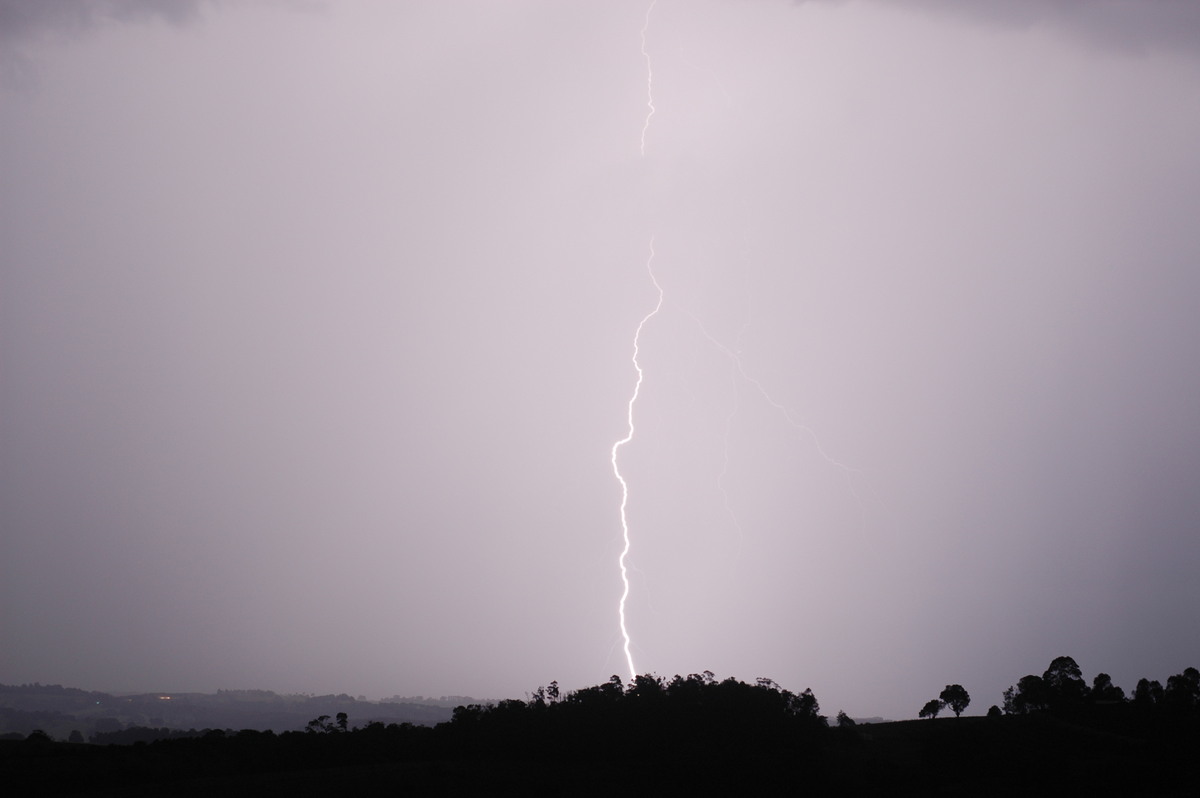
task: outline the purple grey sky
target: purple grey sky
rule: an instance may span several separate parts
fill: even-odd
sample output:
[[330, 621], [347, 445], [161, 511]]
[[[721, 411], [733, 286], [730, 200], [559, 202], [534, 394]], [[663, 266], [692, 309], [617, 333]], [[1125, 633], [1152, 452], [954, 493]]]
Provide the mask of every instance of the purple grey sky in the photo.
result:
[[51, 682], [108, 690], [259, 688], [288, 692], [518, 696], [553, 679], [574, 688], [626, 673], [617, 619], [620, 491], [609, 461], [634, 383], [632, 332], [656, 302], [648, 256], [665, 298], [640, 338], [644, 382], [620, 465], [630, 487], [629, 626], [638, 671], [770, 677], [791, 689], [813, 688], [825, 712], [910, 718], [947, 683], [963, 683], [981, 713], [1012, 683], [1063, 653], [1125, 687], [1200, 664], [1200, 4], [1173, 0], [656, 2], [645, 33], [655, 112], [646, 131], [648, 74], [640, 40], [648, 2], [0, 2], [0, 683]]

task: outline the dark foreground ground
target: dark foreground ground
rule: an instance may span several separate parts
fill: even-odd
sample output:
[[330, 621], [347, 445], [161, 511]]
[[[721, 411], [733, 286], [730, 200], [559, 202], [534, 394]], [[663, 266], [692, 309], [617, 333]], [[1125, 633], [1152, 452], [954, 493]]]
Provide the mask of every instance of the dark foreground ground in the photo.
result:
[[500, 753], [446, 740], [431, 748], [413, 747], [405, 737], [376, 734], [268, 736], [248, 732], [180, 745], [178, 740], [124, 747], [7, 740], [0, 747], [0, 782], [6, 795], [151, 796], [251, 795], [258, 796], [402, 795], [660, 795], [669, 794], [1006, 796], [1011, 795], [1121, 795], [1200, 796], [1200, 737], [1191, 729], [1105, 728], [1044, 715], [909, 721], [822, 730], [799, 746], [778, 748], [767, 739], [751, 747], [695, 741], [683, 749], [664, 739], [659, 746], [643, 737], [632, 747], [616, 734], [601, 749], [573, 750], [569, 741], [558, 740], [552, 756], [511, 743]]

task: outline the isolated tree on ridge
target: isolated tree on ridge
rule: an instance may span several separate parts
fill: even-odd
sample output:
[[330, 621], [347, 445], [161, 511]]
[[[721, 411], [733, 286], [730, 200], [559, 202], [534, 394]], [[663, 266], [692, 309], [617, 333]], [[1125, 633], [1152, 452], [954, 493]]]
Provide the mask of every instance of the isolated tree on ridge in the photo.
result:
[[919, 712], [919, 718], [926, 718], [935, 719], [944, 705], [942, 701], [937, 699], [930, 699]]
[[954, 684], [946, 686], [939, 696], [940, 700], [953, 711], [956, 717], [960, 716], [962, 711], [970, 704], [970, 697], [968, 693], [961, 685]]

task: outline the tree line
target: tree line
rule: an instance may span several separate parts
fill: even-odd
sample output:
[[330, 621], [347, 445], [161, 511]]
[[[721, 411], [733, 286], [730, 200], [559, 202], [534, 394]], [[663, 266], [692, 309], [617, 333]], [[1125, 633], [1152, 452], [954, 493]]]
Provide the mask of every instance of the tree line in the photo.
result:
[[1012, 716], [1047, 711], [1062, 713], [1076, 712], [1087, 707], [1128, 705], [1143, 712], [1175, 718], [1194, 716], [1200, 708], [1200, 670], [1188, 666], [1180, 673], [1169, 677], [1165, 688], [1159, 681], [1142, 678], [1138, 681], [1131, 696], [1127, 697], [1123, 689], [1115, 685], [1107, 673], [1097, 673], [1089, 687], [1076, 661], [1067, 655], [1054, 658], [1042, 676], [1028, 674], [1003, 692], [1003, 712]]
[[[1025, 715], [1042, 712], [1076, 714], [1087, 709], [1128, 706], [1138, 711], [1142, 716], [1155, 715], [1178, 720], [1194, 716], [1200, 711], [1200, 671], [1193, 667], [1186, 668], [1180, 673], [1169, 677], [1165, 688], [1158, 680], [1140, 679], [1128, 698], [1123, 689], [1114, 684], [1110, 675], [1103, 672], [1097, 674], [1089, 687], [1077, 662], [1070, 656], [1055, 657], [1042, 675], [1030, 674], [1022, 677], [1002, 693], [1002, 707], [994, 704], [987, 713], [990, 718], [1003, 715]], [[937, 698], [929, 700], [918, 712], [918, 717], [935, 719], [942, 710], [948, 708], [958, 717], [970, 703], [970, 696], [960, 684], [947, 685]]]
[[[42, 734], [0, 745], [0, 769], [18, 785], [52, 786], [60, 792], [140, 784], [150, 791], [171, 792], [181, 779], [201, 777], [245, 784], [259, 777], [306, 773], [304, 784], [349, 788], [337, 778], [377, 779], [390, 785], [435, 784], [448, 777], [467, 779], [467, 787], [495, 791], [499, 773], [519, 792], [532, 783], [581, 794], [572, 780], [585, 776], [599, 794], [639, 781], [647, 791], [675, 789], [681, 784], [716, 791], [870, 794], [923, 787], [930, 766], [962, 791], [975, 787], [1029, 794], [1088, 786], [1133, 790], [1200, 786], [1200, 765], [1192, 754], [1200, 740], [1200, 673], [1189, 667], [1156, 689], [1156, 682], [1142, 680], [1129, 698], [1102, 672], [1088, 686], [1072, 657], [1057, 657], [1041, 676], [1026, 675], [1004, 692], [1004, 709], [993, 705], [986, 718], [960, 718], [954, 722], [857, 724], [842, 712], [831, 726], [810, 689], [793, 692], [764, 677], [748, 683], [706, 672], [668, 679], [648, 674], [566, 691], [554, 681], [521, 699], [459, 705], [449, 721], [432, 726], [376, 722], [356, 726], [347, 711], [314, 717], [302, 731], [126, 729], [94, 735], [94, 745], [59, 743]], [[963, 686], [951, 683], [931, 703], [960, 715], [971, 700]]]

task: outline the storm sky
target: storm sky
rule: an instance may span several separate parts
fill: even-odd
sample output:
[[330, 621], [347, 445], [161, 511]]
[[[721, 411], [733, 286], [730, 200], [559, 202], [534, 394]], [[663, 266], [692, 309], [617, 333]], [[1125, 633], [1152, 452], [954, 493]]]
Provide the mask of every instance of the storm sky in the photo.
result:
[[1200, 7], [1192, 2], [715, 0], [642, 2], [2, 2], [0, 25], [0, 683], [54, 682], [100, 690], [272, 689], [281, 692], [518, 697], [555, 678], [568, 689], [627, 674], [618, 622], [621, 491], [610, 462], [634, 385], [633, 331], [664, 295], [638, 340], [644, 379], [620, 466], [629, 486], [629, 626], [636, 669], [668, 676], [704, 671], [814, 690], [825, 712], [910, 718], [947, 683], [963, 683], [982, 713], [1008, 685], [1064, 654], [1126, 688], [1200, 663]]

